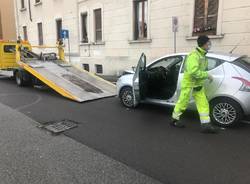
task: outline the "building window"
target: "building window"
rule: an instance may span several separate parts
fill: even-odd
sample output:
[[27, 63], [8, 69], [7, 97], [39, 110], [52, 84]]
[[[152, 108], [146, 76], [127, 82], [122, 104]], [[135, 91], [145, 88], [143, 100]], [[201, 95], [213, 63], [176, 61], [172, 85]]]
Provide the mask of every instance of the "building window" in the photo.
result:
[[0, 39], [3, 39], [3, 32], [2, 19], [2, 15], [0, 11]]
[[96, 71], [96, 73], [99, 74], [103, 74], [103, 66], [99, 64], [97, 64], [95, 65]]
[[39, 45], [43, 45], [44, 44], [43, 39], [43, 30], [42, 23], [38, 23], [37, 25], [38, 27], [38, 43]]
[[28, 26], [23, 26], [23, 37], [26, 42], [28, 40], [27, 27]]
[[195, 6], [194, 21], [193, 32], [193, 36], [195, 36], [203, 34], [212, 35], [216, 35], [217, 29], [218, 9], [219, 4], [219, 0], [195, 0]]
[[87, 30], [88, 25], [87, 21], [88, 19], [88, 15], [87, 13], [83, 13], [82, 15], [81, 13], [81, 42], [84, 43], [88, 43], [88, 28]]
[[25, 9], [25, 2], [24, 1], [26, 0], [21, 0], [21, 9]]
[[57, 36], [56, 34], [57, 38], [57, 41], [61, 39], [61, 35], [62, 25], [62, 19], [57, 19], [56, 22], [56, 32]]
[[137, 40], [143, 39], [147, 39], [148, 31], [148, 1], [146, 0], [134, 0], [134, 39]]
[[101, 9], [97, 9], [95, 11], [94, 9], [94, 14], [95, 26], [95, 30], [94, 28], [95, 32], [95, 41], [97, 42], [101, 42], [102, 40], [102, 11]]
[[89, 64], [83, 64], [83, 69], [89, 72], [90, 68], [89, 69]]

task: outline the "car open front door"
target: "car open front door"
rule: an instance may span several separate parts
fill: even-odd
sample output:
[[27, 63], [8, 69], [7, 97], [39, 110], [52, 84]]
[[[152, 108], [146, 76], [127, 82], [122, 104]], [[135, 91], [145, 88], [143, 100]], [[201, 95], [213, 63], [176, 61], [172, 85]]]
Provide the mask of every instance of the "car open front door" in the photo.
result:
[[138, 105], [139, 101], [140, 103], [141, 97], [141, 85], [142, 81], [140, 80], [141, 76], [141, 72], [145, 70], [146, 68], [146, 57], [144, 53], [141, 56], [137, 66], [136, 69], [135, 73], [133, 77], [133, 88], [134, 102], [134, 106]]

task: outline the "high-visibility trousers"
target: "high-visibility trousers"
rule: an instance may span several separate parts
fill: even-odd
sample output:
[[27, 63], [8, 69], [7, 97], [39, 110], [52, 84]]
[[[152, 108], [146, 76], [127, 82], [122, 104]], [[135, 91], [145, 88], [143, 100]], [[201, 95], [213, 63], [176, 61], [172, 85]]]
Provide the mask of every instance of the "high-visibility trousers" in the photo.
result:
[[210, 123], [209, 108], [209, 103], [206, 96], [205, 91], [203, 86], [202, 89], [198, 90], [188, 87], [184, 87], [186, 88], [182, 88], [181, 91], [179, 98], [173, 112], [172, 117], [177, 120], [179, 120], [181, 115], [182, 115], [187, 108], [191, 97], [192, 95], [194, 99], [196, 104], [197, 109], [199, 113], [201, 123]]

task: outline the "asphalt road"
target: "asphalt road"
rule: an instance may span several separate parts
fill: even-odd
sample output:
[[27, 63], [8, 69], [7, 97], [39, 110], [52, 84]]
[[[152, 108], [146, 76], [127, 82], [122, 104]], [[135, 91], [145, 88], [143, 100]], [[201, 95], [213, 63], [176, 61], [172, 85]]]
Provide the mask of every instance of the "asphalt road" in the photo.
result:
[[2, 78], [0, 81], [0, 102], [20, 111], [37, 121], [41, 123], [58, 120], [69, 119], [79, 122], [79, 127], [66, 132], [65, 134], [81, 143], [98, 151], [135, 169], [164, 183], [177, 184], [243, 184], [250, 183], [250, 177], [249, 173], [250, 163], [250, 126], [245, 124], [236, 128], [223, 130], [219, 135], [204, 135], [199, 132], [199, 125], [197, 115], [191, 112], [187, 113], [183, 120], [187, 125], [187, 129], [177, 129], [169, 126], [170, 114], [172, 110], [164, 107], [146, 105], [142, 105], [136, 109], [130, 110], [123, 107], [116, 98], [110, 98], [81, 104], [69, 101], [61, 97], [52, 91], [46, 89], [20, 88], [16, 86], [13, 80]]

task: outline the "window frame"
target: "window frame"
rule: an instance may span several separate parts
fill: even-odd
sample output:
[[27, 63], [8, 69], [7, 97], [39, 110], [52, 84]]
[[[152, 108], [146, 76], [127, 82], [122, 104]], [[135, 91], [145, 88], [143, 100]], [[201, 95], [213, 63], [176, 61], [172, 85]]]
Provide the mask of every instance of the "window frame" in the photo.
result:
[[[84, 44], [89, 43], [90, 39], [89, 30], [89, 14], [86, 10], [85, 12], [81, 12], [80, 15], [80, 42]], [[84, 40], [83, 35], [83, 16], [86, 16], [86, 28], [85, 28], [86, 30], [87, 40]]]
[[[62, 18], [57, 18], [55, 19], [56, 25], [56, 39], [58, 42], [61, 38], [61, 31], [63, 27], [63, 22]], [[61, 29], [59, 32], [58, 22], [61, 22]]]
[[[95, 64], [95, 73], [98, 74], [103, 74], [104, 69], [103, 71], [103, 65], [101, 64]], [[98, 68], [99, 67], [101, 68]], [[99, 72], [99, 70], [100, 70], [100, 71]]]
[[42, 2], [42, 0], [35, 0], [35, 5], [43, 3]]
[[[97, 43], [102, 43], [103, 41], [103, 9], [104, 8], [101, 7], [93, 9], [93, 20], [94, 18], [93, 23], [93, 31], [94, 35], [93, 33], [94, 38], [94, 42]], [[102, 36], [101, 40], [97, 40], [96, 35], [96, 11], [99, 10], [100, 10], [101, 14], [101, 38]]]
[[[133, 15], [133, 33], [132, 31], [133, 36], [133, 40], [138, 41], [142, 40], [146, 40], [149, 39], [149, 20], [150, 20], [149, 16], [150, 12], [149, 9], [149, 5], [150, 1], [148, 0], [132, 0], [133, 8], [132, 7]], [[147, 2], [147, 15], [145, 15], [145, 10], [146, 9], [142, 8], [142, 12], [140, 13], [142, 13], [143, 23], [144, 23], [146, 19], [147, 26], [146, 37], [145, 35], [142, 37], [139, 36], [139, 33], [137, 33], [136, 30], [139, 25], [138, 21], [135, 19], [138, 19], [136, 9], [138, 5], [138, 4], [142, 2], [143, 4], [144, 6], [142, 7], [145, 7], [145, 4], [143, 2], [147, 1], [145, 2]], [[139, 30], [137, 31], [139, 32]]]
[[[38, 36], [38, 44], [40, 45], [44, 45], [44, 41], [43, 30], [43, 23], [42, 22], [38, 22], [37, 24]], [[39, 25], [41, 25], [41, 29], [39, 29]]]
[[[222, 9], [225, 0], [219, 0], [218, 10], [217, 25], [216, 35], [209, 35], [210, 38], [216, 39], [220, 39], [224, 38], [224, 33], [222, 31], [223, 12], [223, 7]], [[197, 36], [193, 36], [194, 19], [195, 11], [195, 0], [192, 0], [191, 4], [189, 21], [190, 22], [189, 31], [188, 35], [186, 36], [186, 40], [192, 40], [197, 39]]]
[[82, 66], [84, 70], [90, 72], [90, 65], [87, 63], [83, 63]]
[[[219, 10], [218, 8], [219, 8], [219, 0], [214, 0], [217, 1], [218, 1], [217, 13], [216, 11], [216, 13], [212, 15], [213, 14], [209, 14], [209, 2], [210, 4], [209, 0], [202, 0], [204, 4], [203, 3], [204, 7], [204, 12], [201, 13], [203, 13], [201, 17], [196, 17], [196, 12], [195, 10], [197, 9], [196, 7], [198, 2], [199, 1], [195, 0], [194, 10], [194, 16], [193, 17], [194, 21], [193, 26], [193, 30], [192, 34], [193, 36], [197, 36], [205, 34], [210, 35], [215, 35], [217, 34], [217, 30], [218, 14]], [[202, 22], [204, 28], [209, 26], [206, 24], [208, 24], [209, 18], [211, 18], [212, 17], [216, 17], [216, 21], [215, 24], [216, 26], [214, 31], [213, 29], [201, 32], [195, 32], [195, 26], [194, 28], [196, 20], [200, 18], [200, 19], [204, 20]]]
[[21, 3], [21, 10], [22, 10], [26, 9], [25, 2], [25, 0], [21, 0], [20, 5]]
[[26, 25], [24, 25], [23, 27], [22, 25], [23, 33], [23, 40], [28, 41], [28, 29]]

